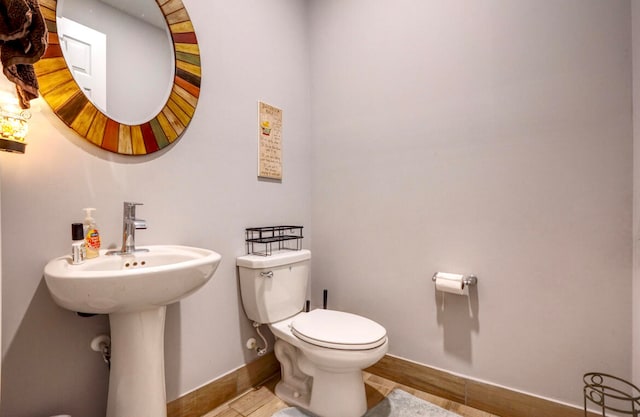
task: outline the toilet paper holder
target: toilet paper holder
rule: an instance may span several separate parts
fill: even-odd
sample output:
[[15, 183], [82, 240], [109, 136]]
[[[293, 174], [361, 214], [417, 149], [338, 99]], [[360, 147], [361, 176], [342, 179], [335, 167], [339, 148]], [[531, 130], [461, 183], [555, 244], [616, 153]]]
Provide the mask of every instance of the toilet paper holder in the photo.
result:
[[[464, 276], [462, 278], [462, 282], [463, 282], [465, 286], [475, 286], [477, 283], [477, 278], [475, 275], [471, 274], [472, 275]], [[436, 271], [432, 277], [432, 281], [435, 282], [438, 276], [441, 272], [442, 271], [438, 271], [437, 273]]]

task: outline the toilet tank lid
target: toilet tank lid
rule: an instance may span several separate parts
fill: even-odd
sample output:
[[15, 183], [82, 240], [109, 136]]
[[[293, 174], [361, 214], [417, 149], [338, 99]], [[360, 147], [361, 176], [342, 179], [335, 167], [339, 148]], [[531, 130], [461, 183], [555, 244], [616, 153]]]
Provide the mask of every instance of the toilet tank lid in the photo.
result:
[[309, 260], [311, 256], [310, 250], [303, 249], [301, 250], [286, 250], [274, 252], [269, 256], [251, 255], [240, 256], [237, 259], [236, 265], [242, 267], [253, 269], [261, 269], [275, 267], [294, 263]]

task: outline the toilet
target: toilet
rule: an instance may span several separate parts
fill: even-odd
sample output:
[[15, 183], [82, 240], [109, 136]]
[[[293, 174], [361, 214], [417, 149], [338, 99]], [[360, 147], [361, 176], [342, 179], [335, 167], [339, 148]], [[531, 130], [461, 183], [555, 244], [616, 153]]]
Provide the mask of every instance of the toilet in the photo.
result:
[[388, 350], [388, 341], [385, 328], [374, 321], [358, 315], [334, 310], [320, 309], [304, 312], [309, 274], [310, 251], [305, 250], [274, 252], [271, 256], [247, 255], [236, 258], [239, 271], [241, 296], [246, 315], [255, 323], [267, 324], [276, 338], [274, 352], [281, 366], [281, 380], [276, 387], [276, 395], [288, 404], [298, 406], [308, 410], [320, 417], [360, 417], [367, 411], [366, 398], [362, 370], [380, 360]]

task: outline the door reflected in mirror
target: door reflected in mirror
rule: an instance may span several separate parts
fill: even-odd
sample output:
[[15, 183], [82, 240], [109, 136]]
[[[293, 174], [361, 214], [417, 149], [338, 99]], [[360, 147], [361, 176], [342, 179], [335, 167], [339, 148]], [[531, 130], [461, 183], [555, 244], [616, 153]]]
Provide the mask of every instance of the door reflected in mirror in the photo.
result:
[[155, 0], [58, 0], [56, 12], [56, 20], [60, 46], [68, 67], [81, 90], [98, 109], [112, 119], [122, 124], [133, 125], [145, 123], [157, 115], [165, 105], [172, 89], [175, 73], [173, 43], [164, 15]]

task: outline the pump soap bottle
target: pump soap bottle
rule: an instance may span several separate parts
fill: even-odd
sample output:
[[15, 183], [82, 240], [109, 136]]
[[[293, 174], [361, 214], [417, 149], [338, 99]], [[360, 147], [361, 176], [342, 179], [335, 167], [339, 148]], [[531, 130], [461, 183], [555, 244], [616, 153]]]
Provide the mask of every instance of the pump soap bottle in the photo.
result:
[[93, 258], [99, 256], [99, 250], [101, 246], [101, 242], [99, 232], [95, 220], [92, 216], [92, 212], [96, 210], [95, 208], [84, 208], [83, 210], [87, 213], [83, 223], [84, 227], [84, 231], [86, 250], [86, 256], [88, 259]]

